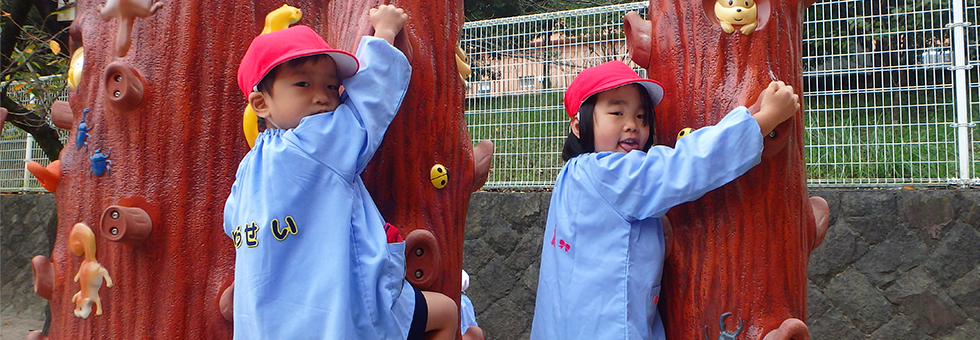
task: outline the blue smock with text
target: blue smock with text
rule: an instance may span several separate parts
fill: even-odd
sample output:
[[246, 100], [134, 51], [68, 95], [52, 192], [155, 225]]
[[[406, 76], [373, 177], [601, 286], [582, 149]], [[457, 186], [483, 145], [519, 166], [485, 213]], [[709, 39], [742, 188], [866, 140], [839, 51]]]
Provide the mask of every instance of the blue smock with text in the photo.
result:
[[404, 279], [404, 243], [386, 243], [383, 219], [359, 176], [377, 149], [405, 94], [410, 80], [411, 68], [405, 56], [381, 38], [363, 37], [357, 50], [361, 68], [356, 74], [342, 81], [345, 91], [337, 110], [304, 117], [296, 128], [284, 130], [269, 129], [259, 134], [255, 145], [240, 163], [224, 212], [224, 229], [233, 239], [236, 249], [234, 304], [234, 339], [406, 339], [415, 303], [414, 292]]
[[738, 177], [760, 162], [763, 143], [759, 125], [743, 106], [728, 114], [717, 125], [702, 128], [678, 140], [675, 148], [654, 145], [648, 152], [634, 151], [627, 153], [586, 153], [569, 160], [558, 175], [551, 199], [544, 236], [531, 339], [605, 339], [665, 339], [663, 325], [657, 311], [664, 257], [664, 238], [661, 217], [673, 206], [696, 199]]

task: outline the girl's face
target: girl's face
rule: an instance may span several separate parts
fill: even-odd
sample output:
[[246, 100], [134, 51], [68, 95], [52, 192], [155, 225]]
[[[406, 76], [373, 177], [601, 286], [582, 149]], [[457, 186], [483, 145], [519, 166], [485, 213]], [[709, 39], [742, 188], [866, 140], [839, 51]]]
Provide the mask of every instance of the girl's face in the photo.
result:
[[[594, 144], [595, 152], [609, 151], [627, 153], [633, 150], [642, 150], [650, 135], [650, 129], [645, 125], [644, 118], [645, 112], [639, 85], [630, 85], [615, 88], [598, 93], [593, 115], [594, 123]], [[578, 122], [576, 119], [573, 123], [573, 132], [578, 136]]]

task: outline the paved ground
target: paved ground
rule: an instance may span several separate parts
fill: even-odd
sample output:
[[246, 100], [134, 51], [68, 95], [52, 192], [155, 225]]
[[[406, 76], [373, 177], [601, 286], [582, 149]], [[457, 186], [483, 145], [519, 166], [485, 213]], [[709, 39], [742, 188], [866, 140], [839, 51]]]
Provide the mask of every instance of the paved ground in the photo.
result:
[[43, 318], [39, 319], [33, 318], [26, 318], [22, 315], [12, 315], [4, 314], [0, 316], [0, 339], [4, 339], [19, 340], [26, 339], [29, 333], [34, 330], [40, 330], [43, 328], [44, 322]]

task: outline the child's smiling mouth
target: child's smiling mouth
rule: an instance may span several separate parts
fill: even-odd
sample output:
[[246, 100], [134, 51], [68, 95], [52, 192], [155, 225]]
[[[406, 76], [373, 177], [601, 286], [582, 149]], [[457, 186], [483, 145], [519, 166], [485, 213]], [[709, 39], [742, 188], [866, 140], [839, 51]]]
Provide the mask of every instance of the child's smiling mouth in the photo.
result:
[[628, 138], [619, 142], [619, 146], [628, 153], [629, 152], [633, 150], [639, 149], [639, 144], [635, 138]]

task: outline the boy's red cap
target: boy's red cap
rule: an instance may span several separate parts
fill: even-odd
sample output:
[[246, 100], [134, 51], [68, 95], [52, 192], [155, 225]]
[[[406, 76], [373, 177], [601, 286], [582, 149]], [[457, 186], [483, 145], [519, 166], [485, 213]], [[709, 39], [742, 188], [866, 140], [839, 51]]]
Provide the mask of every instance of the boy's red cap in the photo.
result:
[[288, 28], [257, 36], [252, 41], [240, 64], [238, 71], [238, 84], [245, 96], [256, 90], [256, 86], [268, 72], [276, 66], [291, 59], [321, 54], [327, 54], [333, 59], [337, 67], [337, 74], [340, 79], [348, 78], [357, 72], [359, 65], [357, 59], [351, 54], [345, 51], [331, 48], [321, 37], [308, 26], [297, 25]]
[[654, 106], [658, 105], [663, 98], [664, 92], [662, 85], [656, 81], [639, 77], [631, 68], [621, 61], [612, 61], [583, 70], [575, 77], [565, 92], [564, 103], [566, 111], [570, 118], [577, 114], [582, 103], [592, 95], [627, 84], [636, 83], [643, 86], [646, 90]]

